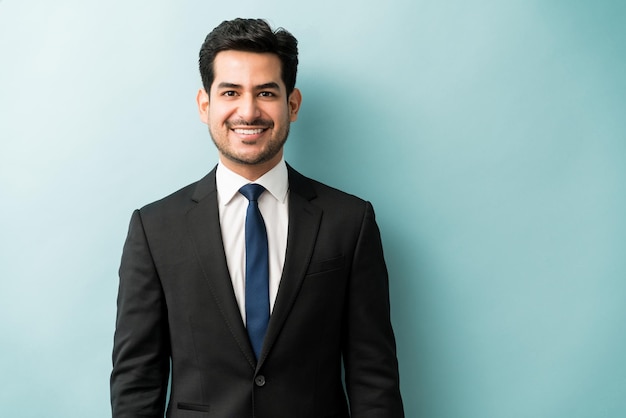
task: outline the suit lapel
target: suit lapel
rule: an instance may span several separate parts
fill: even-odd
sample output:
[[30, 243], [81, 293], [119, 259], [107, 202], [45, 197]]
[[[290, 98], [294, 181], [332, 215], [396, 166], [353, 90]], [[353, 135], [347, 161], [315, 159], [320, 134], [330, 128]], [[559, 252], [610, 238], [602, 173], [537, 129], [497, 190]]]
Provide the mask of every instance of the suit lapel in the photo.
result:
[[307, 179], [288, 166], [289, 172], [289, 224], [285, 262], [277, 296], [266, 334], [260, 360], [257, 366], [257, 370], [262, 364], [280, 332], [284, 323], [290, 312], [300, 289], [314, 249], [322, 214], [321, 209], [309, 202], [317, 195]]
[[322, 214], [322, 210], [309, 202], [317, 196], [308, 179], [307, 179], [288, 166], [290, 191], [289, 200], [289, 229], [285, 262], [277, 296], [270, 320], [259, 362], [256, 362], [233, 290], [222, 241], [214, 169], [198, 183], [192, 199], [196, 203], [187, 214], [187, 224], [196, 250], [196, 254], [214, 299], [227, 325], [251, 367], [261, 368], [263, 362], [279, 334], [299, 292], [314, 249]]
[[235, 297], [225, 255], [221, 234], [214, 169], [198, 183], [192, 199], [197, 203], [187, 214], [187, 224], [196, 249], [196, 254], [215, 301], [228, 327], [250, 365], [254, 368], [256, 363], [254, 354], [250, 345], [245, 327]]

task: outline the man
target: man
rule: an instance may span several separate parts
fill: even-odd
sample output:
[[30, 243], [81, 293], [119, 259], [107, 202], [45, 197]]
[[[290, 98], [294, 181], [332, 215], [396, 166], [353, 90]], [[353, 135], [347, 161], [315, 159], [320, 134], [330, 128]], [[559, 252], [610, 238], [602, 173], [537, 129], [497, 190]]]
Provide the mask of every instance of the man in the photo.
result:
[[[113, 417], [160, 417], [166, 417], [267, 418], [403, 418], [394, 337], [390, 322], [387, 274], [380, 239], [371, 204], [302, 176], [283, 161], [283, 146], [301, 105], [301, 93], [295, 86], [297, 63], [297, 40], [283, 28], [274, 32], [263, 20], [236, 20], [223, 22], [208, 35], [200, 51], [200, 70], [204, 88], [196, 95], [199, 112], [219, 152], [219, 163], [205, 178], [133, 213], [122, 256], [111, 384]], [[171, 393], [166, 400], [171, 369]]]

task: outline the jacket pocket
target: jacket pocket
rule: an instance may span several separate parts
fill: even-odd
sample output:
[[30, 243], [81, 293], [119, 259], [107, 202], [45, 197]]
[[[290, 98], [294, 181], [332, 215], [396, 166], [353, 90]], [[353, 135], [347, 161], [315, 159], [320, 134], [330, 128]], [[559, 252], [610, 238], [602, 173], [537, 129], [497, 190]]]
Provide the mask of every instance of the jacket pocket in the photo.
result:
[[208, 416], [210, 409], [210, 405], [195, 404], [191, 403], [177, 402], [177, 409], [180, 411], [198, 412], [203, 414], [197, 414], [191, 415], [195, 417]]
[[345, 263], [345, 257], [342, 255], [337, 257], [317, 262], [312, 262], [309, 267], [306, 273], [307, 276], [342, 269]]

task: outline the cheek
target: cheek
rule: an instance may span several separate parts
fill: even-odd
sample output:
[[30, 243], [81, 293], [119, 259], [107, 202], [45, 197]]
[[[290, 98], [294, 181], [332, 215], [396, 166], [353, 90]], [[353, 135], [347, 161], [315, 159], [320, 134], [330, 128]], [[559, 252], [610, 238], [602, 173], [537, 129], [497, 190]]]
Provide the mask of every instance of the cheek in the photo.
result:
[[269, 114], [273, 120], [278, 122], [278, 121], [282, 122], [293, 121], [291, 113], [289, 108], [288, 107], [280, 106], [282, 107], [278, 107], [271, 109], [271, 113], [269, 113]]
[[209, 110], [208, 114], [209, 122], [212, 124], [223, 124], [226, 119], [228, 119], [228, 113], [224, 108], [218, 107], [211, 107]]

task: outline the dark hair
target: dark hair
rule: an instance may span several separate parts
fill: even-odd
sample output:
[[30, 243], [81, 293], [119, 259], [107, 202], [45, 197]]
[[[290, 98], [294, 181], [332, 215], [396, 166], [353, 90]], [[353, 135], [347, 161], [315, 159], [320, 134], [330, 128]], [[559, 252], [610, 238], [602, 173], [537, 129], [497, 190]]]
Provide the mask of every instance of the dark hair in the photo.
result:
[[199, 67], [203, 85], [208, 94], [215, 77], [213, 65], [216, 56], [220, 51], [232, 50], [261, 53], [275, 53], [281, 61], [281, 76], [287, 91], [287, 95], [291, 94], [295, 87], [298, 59], [297, 39], [282, 27], [274, 31], [264, 19], [244, 19], [238, 18], [233, 20], [223, 22], [207, 35], [199, 53]]

